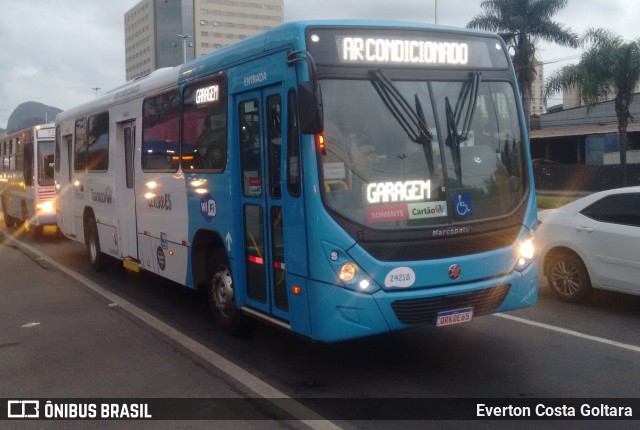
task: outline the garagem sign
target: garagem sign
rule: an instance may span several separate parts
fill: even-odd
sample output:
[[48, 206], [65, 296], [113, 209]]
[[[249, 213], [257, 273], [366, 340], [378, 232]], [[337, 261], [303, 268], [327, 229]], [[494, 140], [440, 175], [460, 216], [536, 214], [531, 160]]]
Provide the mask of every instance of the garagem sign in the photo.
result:
[[414, 180], [416, 181], [407, 181], [371, 183], [366, 186], [366, 194], [368, 202], [372, 204], [392, 202], [419, 201], [427, 200], [431, 198], [430, 188], [430, 180], [426, 181]]

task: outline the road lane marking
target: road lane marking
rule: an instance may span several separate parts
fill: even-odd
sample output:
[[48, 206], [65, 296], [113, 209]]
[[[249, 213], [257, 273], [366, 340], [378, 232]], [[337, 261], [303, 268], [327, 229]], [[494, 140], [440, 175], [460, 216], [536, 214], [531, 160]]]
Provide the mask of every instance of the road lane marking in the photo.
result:
[[629, 350], [636, 352], [640, 352], [640, 346], [631, 345], [596, 336], [589, 335], [579, 332], [551, 325], [501, 313], [495, 314], [495, 316], [507, 319], [521, 323], [569, 335], [605, 344], [612, 346]]
[[21, 328], [30, 328], [35, 327], [40, 325], [40, 322], [30, 322], [32, 323], [28, 323], [21, 326]]
[[[164, 335], [233, 378], [261, 397], [268, 399], [291, 399], [290, 397], [261, 379], [225, 358], [128, 301], [102, 287], [81, 274], [57, 262], [37, 249], [9, 235], [5, 235], [5, 238], [12, 241], [48, 262], [59, 270], [108, 300], [121, 308], [157, 330]], [[292, 402], [287, 402], [285, 406], [278, 402], [273, 402], [314, 430], [337, 430], [341, 428], [302, 404], [292, 399]]]

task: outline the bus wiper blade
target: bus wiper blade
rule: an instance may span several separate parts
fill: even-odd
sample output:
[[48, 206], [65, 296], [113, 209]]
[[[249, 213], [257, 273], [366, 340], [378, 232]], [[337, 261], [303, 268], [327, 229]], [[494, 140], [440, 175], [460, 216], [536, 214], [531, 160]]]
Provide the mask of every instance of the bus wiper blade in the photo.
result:
[[[432, 140], [432, 134], [427, 130], [421, 130], [420, 136], [416, 142], [422, 145], [425, 154], [429, 169], [430, 174], [433, 175], [434, 173], [434, 169], [433, 150], [431, 142]], [[414, 94], [414, 97], [417, 115], [421, 119], [422, 123], [426, 125], [426, 121], [423, 109], [420, 101], [417, 94]]]
[[458, 134], [457, 126], [457, 122], [448, 97], [445, 97], [445, 106], [447, 130], [447, 138], [445, 143], [450, 149], [455, 172], [458, 182], [462, 183], [461, 164], [460, 144], [462, 139], [460, 134]]
[[475, 72], [471, 74], [473, 78], [471, 89], [469, 104], [466, 115], [464, 124], [463, 124], [461, 136], [462, 140], [467, 140], [472, 118], [475, 111], [478, 96], [479, 88], [481, 81], [481, 72]]
[[[460, 144], [468, 139], [472, 119], [475, 111], [481, 80], [481, 72], [472, 72], [472, 81], [465, 81], [462, 87], [456, 103], [455, 112], [451, 107], [448, 97], [445, 97], [447, 126], [447, 136], [446, 145], [450, 147], [456, 175], [458, 181], [462, 183]], [[468, 103], [464, 121], [459, 133], [458, 128], [462, 114], [463, 108], [468, 98]]]
[[373, 85], [386, 106], [411, 140], [423, 146], [431, 175], [434, 171], [434, 165], [431, 144], [432, 134], [429, 129], [421, 106], [416, 94], [416, 110], [414, 110], [408, 102], [395, 86], [391, 80], [380, 70], [371, 71]]

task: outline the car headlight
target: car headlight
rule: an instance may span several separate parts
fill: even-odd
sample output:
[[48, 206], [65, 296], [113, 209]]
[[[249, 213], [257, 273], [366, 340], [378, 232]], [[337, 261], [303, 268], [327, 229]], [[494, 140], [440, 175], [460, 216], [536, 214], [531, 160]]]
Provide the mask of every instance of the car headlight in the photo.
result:
[[522, 239], [521, 240], [516, 249], [517, 251], [517, 257], [516, 270], [521, 271], [525, 270], [535, 259], [536, 255], [536, 247], [535, 238], [533, 230], [531, 230], [529, 236]]

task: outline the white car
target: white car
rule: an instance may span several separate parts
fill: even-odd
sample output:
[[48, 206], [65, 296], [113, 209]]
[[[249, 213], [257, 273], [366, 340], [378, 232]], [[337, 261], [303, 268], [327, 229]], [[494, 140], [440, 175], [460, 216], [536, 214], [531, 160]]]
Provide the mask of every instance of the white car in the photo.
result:
[[541, 275], [545, 276], [552, 291], [558, 298], [568, 302], [577, 302], [586, 298], [594, 288], [610, 290], [640, 295], [640, 185], [595, 193], [556, 209], [540, 211], [538, 215], [540, 223], [536, 237], [540, 254], [540, 265]]

